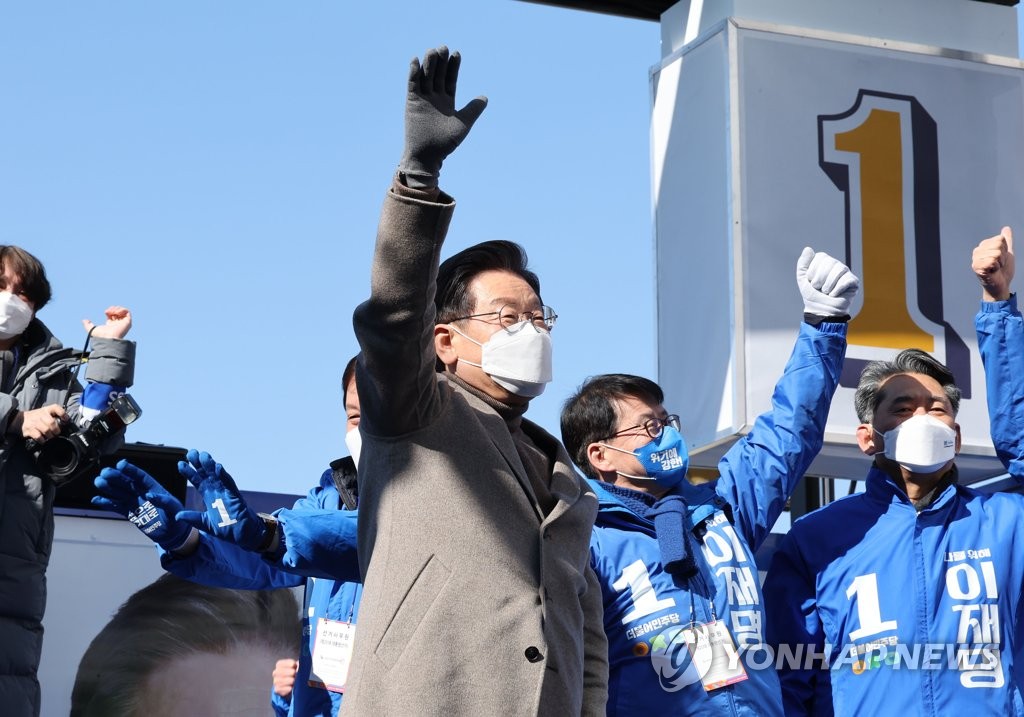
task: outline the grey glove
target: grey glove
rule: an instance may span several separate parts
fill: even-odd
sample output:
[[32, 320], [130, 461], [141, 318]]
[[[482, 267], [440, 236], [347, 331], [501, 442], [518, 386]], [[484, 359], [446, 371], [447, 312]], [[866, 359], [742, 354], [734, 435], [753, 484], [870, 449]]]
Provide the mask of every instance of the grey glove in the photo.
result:
[[798, 260], [796, 271], [798, 286], [803, 300], [806, 313], [827, 318], [848, 317], [851, 303], [859, 288], [859, 279], [845, 264], [823, 252], [815, 252], [811, 247], [805, 247]]
[[437, 186], [440, 169], [444, 160], [463, 140], [488, 103], [485, 97], [477, 97], [460, 110], [455, 111], [455, 94], [461, 57], [457, 51], [449, 57], [448, 47], [443, 46], [426, 52], [421, 66], [417, 57], [411, 61], [405, 115], [405, 146], [399, 168], [408, 186], [416, 188], [432, 188]]

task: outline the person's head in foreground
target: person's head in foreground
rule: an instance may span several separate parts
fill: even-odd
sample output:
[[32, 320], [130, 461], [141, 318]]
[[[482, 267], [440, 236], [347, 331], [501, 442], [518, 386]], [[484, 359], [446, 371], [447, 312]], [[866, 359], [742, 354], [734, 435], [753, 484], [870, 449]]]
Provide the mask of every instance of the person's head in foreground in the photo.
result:
[[207, 587], [166, 574], [129, 597], [106, 626], [95, 637], [80, 662], [72, 696], [71, 717], [169, 717], [173, 715], [265, 714], [269, 713], [270, 673], [281, 654], [297, 654], [301, 626], [295, 597], [288, 589], [252, 591]]

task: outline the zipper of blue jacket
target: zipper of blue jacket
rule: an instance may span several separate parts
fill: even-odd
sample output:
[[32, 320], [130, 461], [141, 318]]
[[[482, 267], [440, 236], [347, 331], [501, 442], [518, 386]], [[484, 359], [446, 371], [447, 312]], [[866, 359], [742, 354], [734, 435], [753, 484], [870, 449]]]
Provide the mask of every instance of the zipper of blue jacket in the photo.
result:
[[[918, 597], [916, 608], [916, 637], [918, 645], [925, 645], [929, 643], [930, 637], [928, 630], [928, 607], [927, 603], [929, 594], [925, 572], [925, 560], [922, 533], [923, 529], [921, 518], [922, 513], [911, 507], [915, 510], [914, 523], [914, 569], [915, 593]], [[936, 715], [935, 708], [935, 687], [933, 678], [934, 670], [924, 670], [925, 679], [922, 691], [922, 703], [925, 707], [924, 714], [931, 715]]]

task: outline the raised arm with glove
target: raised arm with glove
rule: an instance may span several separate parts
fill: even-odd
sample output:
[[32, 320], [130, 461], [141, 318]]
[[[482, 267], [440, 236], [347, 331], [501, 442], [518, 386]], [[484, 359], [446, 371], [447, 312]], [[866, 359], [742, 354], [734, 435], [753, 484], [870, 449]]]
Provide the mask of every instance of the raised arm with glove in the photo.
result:
[[407, 186], [418, 189], [432, 189], [437, 187], [441, 167], [445, 158], [455, 150], [468, 134], [471, 128], [486, 106], [487, 99], [481, 96], [472, 100], [460, 110], [455, 110], [455, 95], [461, 57], [458, 51], [449, 55], [448, 47], [443, 46], [426, 52], [422, 65], [417, 57], [411, 60], [405, 114], [405, 146], [399, 166], [400, 177]]
[[847, 321], [850, 317], [849, 312], [851, 304], [859, 289], [860, 283], [859, 278], [842, 262], [823, 252], [815, 252], [811, 247], [805, 247], [798, 260], [796, 270], [797, 282], [804, 303], [805, 319], [810, 323], [816, 323], [823, 319], [830, 321]]

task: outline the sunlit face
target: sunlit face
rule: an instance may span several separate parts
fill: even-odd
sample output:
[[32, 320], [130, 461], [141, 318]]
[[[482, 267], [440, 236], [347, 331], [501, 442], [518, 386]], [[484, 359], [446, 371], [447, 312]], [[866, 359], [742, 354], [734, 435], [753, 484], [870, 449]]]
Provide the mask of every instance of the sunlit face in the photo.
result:
[[[884, 457], [885, 445], [884, 434], [916, 415], [930, 415], [956, 431], [956, 452], [960, 451], [960, 433], [951, 402], [939, 382], [927, 375], [915, 373], [893, 375], [881, 384], [879, 394], [880, 398], [871, 424], [863, 424], [857, 428], [858, 445], [865, 454], [874, 456], [884, 464], [896, 465]], [[911, 478], [912, 474], [904, 468], [899, 468], [905, 479]]]
[[909, 373], [895, 375], [883, 382], [880, 388], [880, 399], [874, 415], [873, 426], [880, 433], [885, 433], [915, 415], [927, 413], [952, 428], [957, 427], [951, 402], [939, 383], [933, 378], [923, 374]]
[[668, 413], [662, 404], [650, 402], [634, 396], [627, 396], [612, 400], [617, 419], [613, 435], [588, 446], [588, 455], [594, 468], [607, 480], [618, 485], [659, 495], [669, 490], [646, 481], [632, 481], [626, 475], [646, 476], [647, 472], [634, 452], [653, 440], [643, 425], [650, 419], [667, 419]]
[[359, 425], [360, 419], [360, 405], [353, 373], [353, 375], [345, 389], [345, 396], [346, 432], [353, 430]]
[[272, 673], [277, 659], [283, 656], [271, 652], [267, 646], [246, 644], [234, 647], [222, 654], [196, 652], [175, 658], [149, 675], [140, 686], [140, 705], [132, 717], [177, 717], [183, 715], [273, 715], [269, 700]]
[[[453, 323], [463, 336], [446, 325], [439, 325], [450, 341], [453, 356], [442, 356], [442, 361], [461, 378], [470, 385], [497, 400], [507, 403], [526, 403], [529, 399], [514, 394], [499, 385], [478, 367], [464, 362], [481, 363], [482, 347], [476, 343], [483, 344], [496, 332], [503, 330], [496, 314], [461, 320]], [[537, 294], [523, 278], [512, 272], [501, 270], [488, 270], [476, 275], [469, 283], [467, 289], [474, 302], [469, 314], [474, 315], [500, 311], [504, 306], [520, 313], [536, 313], [541, 311], [541, 301]], [[453, 364], [456, 356], [464, 360]]]

